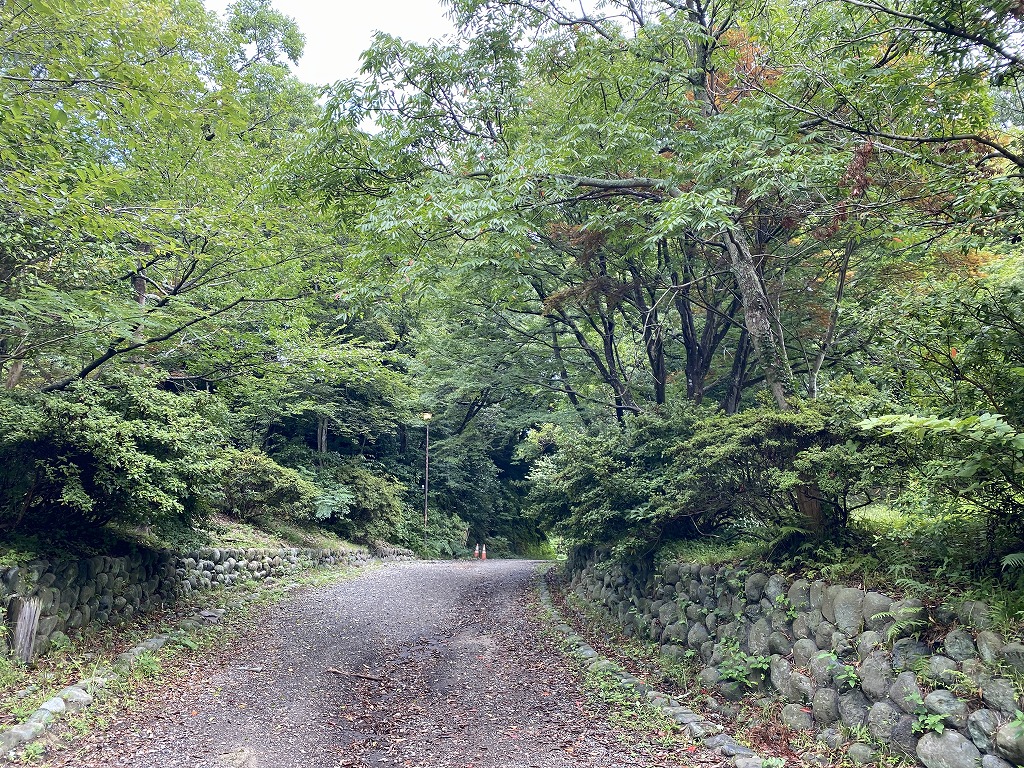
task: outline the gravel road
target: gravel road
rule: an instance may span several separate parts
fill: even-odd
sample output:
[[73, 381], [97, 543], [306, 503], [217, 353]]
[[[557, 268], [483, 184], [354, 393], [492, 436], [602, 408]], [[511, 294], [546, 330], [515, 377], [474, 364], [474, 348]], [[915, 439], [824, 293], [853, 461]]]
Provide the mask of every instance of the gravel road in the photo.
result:
[[610, 725], [604, 707], [581, 691], [578, 678], [544, 633], [532, 592], [536, 563], [494, 560], [485, 562], [420, 562], [389, 565], [344, 583], [311, 590], [267, 610], [252, 631], [178, 685], [170, 695], [155, 696], [55, 757], [54, 766], [130, 766], [140, 768], [342, 768], [346, 766], [419, 766], [423, 768], [600, 768], [681, 765], [681, 747], [662, 747], [643, 741], [646, 737]]

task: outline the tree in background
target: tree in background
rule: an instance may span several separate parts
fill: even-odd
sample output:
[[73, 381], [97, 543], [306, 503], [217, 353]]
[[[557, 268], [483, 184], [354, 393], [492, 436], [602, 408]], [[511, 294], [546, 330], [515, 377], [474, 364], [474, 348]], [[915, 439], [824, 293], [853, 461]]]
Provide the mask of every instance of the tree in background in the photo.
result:
[[[667, 530], [710, 531], [762, 518], [773, 526], [793, 524], [819, 536], [842, 536], [852, 508], [871, 501], [872, 463], [853, 460], [876, 446], [850, 427], [864, 416], [895, 407], [904, 393], [884, 386], [885, 397], [864, 397], [863, 386], [899, 367], [900, 349], [881, 350], [860, 319], [886, 310], [893, 290], [912, 292], [950, 270], [970, 280], [974, 261], [999, 258], [994, 233], [1007, 225], [1020, 184], [1014, 175], [1014, 137], [995, 108], [1007, 80], [991, 83], [974, 57], [935, 51], [941, 41], [979, 46], [1012, 70], [1012, 58], [990, 41], [1012, 41], [1013, 13], [960, 17], [967, 31], [902, 25], [901, 10], [870, 3], [744, 4], [609, 3], [591, 15], [554, 2], [454, 3], [464, 38], [425, 47], [381, 36], [365, 57], [366, 85], [341, 84], [307, 171], [323, 194], [343, 211], [360, 210], [369, 253], [410, 255], [392, 262], [394, 276], [421, 291], [470, 296], [468, 309], [486, 322], [453, 324], [502, 361], [533, 359], [531, 389], [557, 390], [585, 436], [610, 430], [609, 465], [596, 498], [567, 479], [586, 465], [566, 432], [561, 475], [549, 473], [551, 455], [541, 455], [533, 485], [542, 496], [566, 494], [556, 508], [586, 513], [570, 532], [581, 540], [659, 540]], [[664, 504], [642, 490], [627, 504], [652, 509], [612, 532], [594, 522], [627, 514], [612, 501], [644, 464], [626, 421], [644, 416], [678, 421], [677, 439], [696, 450], [682, 466], [663, 449], [652, 471], [666, 475]], [[731, 420], [701, 409], [710, 393]], [[371, 135], [357, 129], [367, 115], [380, 127]]]

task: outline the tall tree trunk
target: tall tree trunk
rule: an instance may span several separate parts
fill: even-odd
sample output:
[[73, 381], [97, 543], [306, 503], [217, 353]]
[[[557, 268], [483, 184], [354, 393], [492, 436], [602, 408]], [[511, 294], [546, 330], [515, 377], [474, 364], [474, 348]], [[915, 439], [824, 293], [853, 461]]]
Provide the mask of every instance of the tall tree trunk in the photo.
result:
[[[746, 327], [753, 350], [765, 373], [766, 381], [779, 409], [783, 411], [793, 410], [789, 398], [793, 393], [794, 378], [787, 356], [780, 320], [774, 312], [750, 248], [743, 234], [737, 230], [727, 231], [725, 239], [731, 267], [743, 300]], [[820, 538], [826, 531], [826, 522], [821, 500], [821, 491], [814, 479], [806, 474], [800, 474], [801, 483], [794, 490], [794, 505], [813, 535]]]
[[[137, 271], [132, 280], [132, 284], [136, 302], [139, 306], [140, 316], [144, 313], [147, 300], [146, 281], [145, 268], [140, 260], [137, 264]], [[145, 328], [144, 323], [140, 322], [135, 329], [135, 337], [138, 342], [143, 339]]]
[[559, 382], [569, 401], [581, 416], [583, 413], [579, 398], [569, 379], [569, 376], [562, 355], [561, 344], [557, 327], [553, 318], [549, 317], [549, 326], [552, 342], [552, 351], [555, 359], [558, 365]]
[[748, 366], [750, 351], [749, 335], [744, 327], [740, 335], [730, 374], [728, 390], [722, 404], [723, 409], [728, 416], [734, 414], [738, 411]]
[[[617, 331], [614, 314], [615, 308], [607, 297], [595, 297], [594, 303], [600, 322], [599, 332], [602, 339], [602, 350], [606, 369], [611, 373], [611, 383], [613, 388], [617, 421], [622, 422], [628, 412], [638, 412], [637, 407], [627, 384], [617, 349]], [[599, 274], [604, 278], [608, 277], [606, 258], [602, 254], [599, 258], [600, 270]]]
[[755, 354], [764, 369], [766, 382], [780, 410], [792, 410], [788, 398], [793, 392], [794, 377], [787, 357], [781, 325], [773, 311], [754, 257], [744, 235], [737, 229], [725, 232], [725, 243], [730, 261], [730, 266], [742, 298], [746, 328]]
[[317, 452], [324, 455], [328, 449], [327, 435], [328, 437], [328, 418], [325, 416], [318, 416], [317, 435]]
[[825, 337], [814, 360], [809, 367], [807, 389], [809, 399], [816, 399], [818, 394], [818, 376], [821, 368], [833, 344], [838, 321], [839, 309], [845, 290], [847, 270], [855, 248], [855, 240], [851, 237], [847, 243], [839, 267], [837, 278], [837, 286], [834, 303], [830, 312], [829, 321]]
[[[704, 382], [703, 373], [700, 369], [700, 363], [702, 356], [700, 342], [697, 332], [693, 308], [689, 295], [689, 288], [684, 288], [677, 292], [673, 302], [681, 324], [683, 347], [685, 351], [684, 372], [686, 377], [687, 399], [700, 403], [703, 397]], [[672, 273], [673, 284], [680, 285], [680, 279], [677, 273]]]
[[656, 325], [651, 333], [653, 338], [648, 343], [648, 354], [651, 359], [652, 373], [654, 378], [655, 398], [656, 405], [665, 405], [667, 398], [667, 370], [663, 330], [660, 325]]
[[[673, 266], [668, 242], [660, 241], [664, 244], [663, 257], [674, 287], [673, 305], [679, 317], [683, 347], [685, 351], [684, 368], [687, 390], [687, 399], [700, 404], [703, 399], [707, 375], [710, 369], [713, 352], [725, 334], [718, 335], [714, 332], [721, 318], [716, 307], [712, 309], [711, 302], [705, 303], [705, 321], [703, 329], [698, 334], [695, 307], [699, 305], [690, 297], [700, 279], [695, 276], [693, 247], [690, 241], [679, 242], [679, 249], [682, 255], [683, 273]], [[699, 286], [696, 291], [700, 295]]]
[[664, 341], [664, 329], [661, 324], [656, 304], [648, 301], [644, 294], [644, 287], [639, 266], [629, 260], [627, 267], [631, 275], [633, 302], [642, 316], [642, 334], [653, 380], [654, 400], [658, 406], [666, 403], [666, 386], [667, 376]]
[[[27, 354], [27, 344], [23, 339], [14, 350], [9, 355], [5, 355], [11, 362], [10, 366], [5, 379], [5, 388], [11, 390], [17, 387], [24, 372], [25, 361], [23, 355]], [[8, 351], [4, 349], [5, 354]]]
[[[617, 420], [622, 421], [626, 412], [638, 412], [639, 410], [619, 374], [619, 364], [614, 346], [614, 322], [608, 327], [607, 322], [607, 313], [598, 305], [601, 323], [597, 323], [592, 316], [584, 314], [585, 318], [590, 325], [602, 338], [603, 356], [591, 345], [578, 323], [561, 307], [552, 309], [550, 316], [556, 318], [569, 330], [581, 349], [591, 361], [602, 379], [612, 390]], [[532, 286], [543, 304], [548, 297], [540, 283], [534, 282]]]
[[17, 387], [24, 372], [24, 359], [15, 359], [11, 364], [6, 380], [5, 385], [6, 389], [11, 390]]
[[[683, 345], [686, 352], [684, 367], [687, 384], [687, 398], [699, 404], [703, 401], [707, 379], [712, 367], [715, 353], [736, 323], [735, 318], [741, 305], [731, 288], [720, 276], [700, 277], [696, 275], [692, 245], [685, 242], [679, 245], [684, 258], [684, 270], [682, 274], [675, 270], [671, 271], [671, 279], [676, 289], [674, 299], [675, 309], [680, 318]], [[704, 315], [703, 326], [698, 333], [695, 308], [703, 307]], [[701, 291], [701, 283], [713, 281], [710, 298]], [[698, 300], [691, 299], [691, 290], [697, 294]]]
[[693, 279], [692, 260], [686, 243], [679, 244], [683, 257], [683, 274], [672, 267], [671, 255], [667, 242], [663, 240], [658, 244], [663, 247], [663, 257], [667, 268], [671, 270], [670, 275], [674, 289], [673, 303], [680, 320], [683, 347], [685, 351], [684, 370], [687, 388], [687, 399], [700, 403], [703, 397], [705, 371], [701, 371], [700, 364], [703, 355], [697, 330], [693, 303], [690, 298]]

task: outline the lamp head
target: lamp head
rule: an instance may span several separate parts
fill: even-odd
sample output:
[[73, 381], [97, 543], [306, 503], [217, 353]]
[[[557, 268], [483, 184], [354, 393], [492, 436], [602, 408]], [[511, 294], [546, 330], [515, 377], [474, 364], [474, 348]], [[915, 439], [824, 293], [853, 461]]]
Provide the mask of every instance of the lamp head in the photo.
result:
[[429, 412], [426, 412], [422, 413], [422, 419], [425, 421], [430, 421], [432, 418], [432, 414]]

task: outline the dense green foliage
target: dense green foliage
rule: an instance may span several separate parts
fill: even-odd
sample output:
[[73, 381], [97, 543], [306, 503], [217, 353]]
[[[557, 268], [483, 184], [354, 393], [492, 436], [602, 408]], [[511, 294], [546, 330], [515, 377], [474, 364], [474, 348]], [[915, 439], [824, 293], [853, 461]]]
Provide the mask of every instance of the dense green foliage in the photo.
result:
[[10, 526], [39, 525], [79, 533], [90, 525], [101, 525], [115, 519], [141, 524], [163, 522], [195, 522], [209, 505], [213, 490], [212, 466], [224, 431], [217, 425], [225, 420], [222, 406], [204, 393], [172, 394], [155, 390], [145, 379], [128, 379], [120, 383], [80, 382], [64, 393], [26, 396], [18, 392], [4, 398], [0, 414], [0, 477], [4, 498], [3, 521]]
[[[449, 0], [460, 35], [423, 46], [380, 34], [364, 55], [362, 76], [318, 93], [288, 73], [302, 51], [302, 33], [265, 0], [239, 0], [220, 21], [194, 0], [159, 0], [128, 25], [129, 6], [23, 2], [0, 8], [7, 41], [0, 48], [0, 371], [6, 386], [0, 417], [0, 507], [7, 530], [192, 525], [214, 510], [249, 520], [275, 515], [364, 540], [386, 539], [449, 556], [486, 541], [493, 554], [541, 553], [552, 533], [574, 546], [612, 545], [634, 557], [680, 541], [757, 540], [765, 552], [804, 553], [835, 546], [868, 549], [894, 531], [940, 562], [943, 538], [974, 543], [961, 566], [991, 571], [1004, 555], [1024, 549], [1024, 333], [1022, 235], [1023, 18], [1018, 4], [907, 2], [608, 2], [591, 14], [556, 0]], [[431, 413], [427, 531], [422, 516], [427, 442], [423, 413]], [[881, 533], [864, 509], [900, 518]]]

